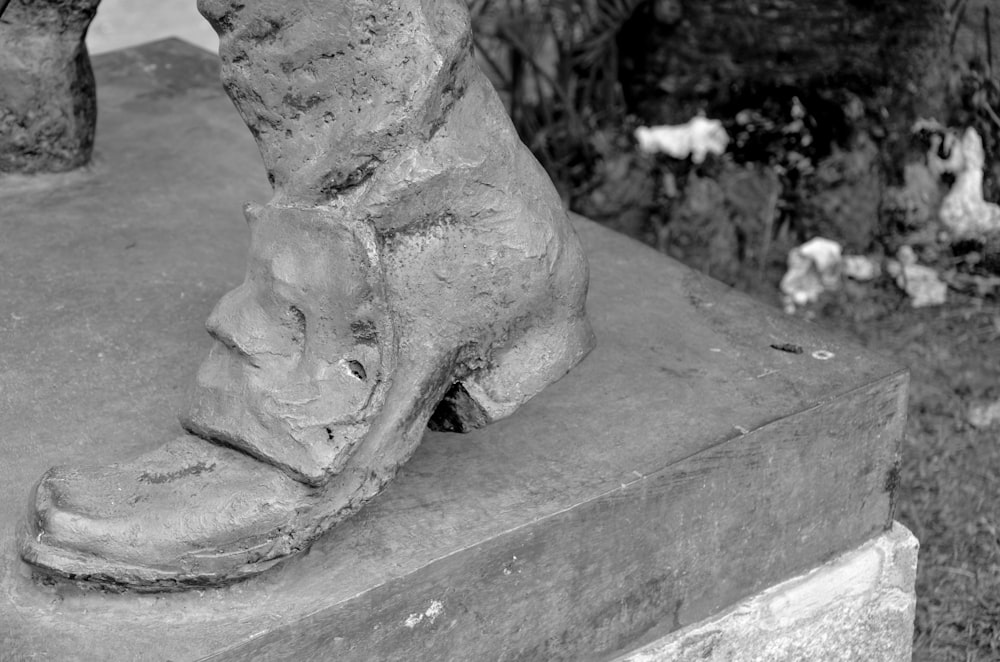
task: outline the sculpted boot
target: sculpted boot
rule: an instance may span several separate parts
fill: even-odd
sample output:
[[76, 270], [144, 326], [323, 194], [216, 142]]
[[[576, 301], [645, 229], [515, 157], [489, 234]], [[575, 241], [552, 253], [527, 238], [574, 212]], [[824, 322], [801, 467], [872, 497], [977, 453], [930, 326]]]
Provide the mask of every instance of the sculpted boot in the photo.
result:
[[97, 10], [99, 0], [8, 0], [0, 0], [0, 142], [0, 173], [29, 173], [66, 171], [86, 164], [91, 159], [97, 112], [94, 79], [84, 39], [87, 29]]
[[53, 468], [42, 478], [34, 494], [22, 547], [23, 559], [49, 572], [85, 581], [151, 591], [224, 584], [259, 572], [297, 552], [378, 493], [419, 445], [425, 427], [465, 432], [506, 416], [582, 360], [594, 342], [583, 308], [588, 279], [585, 258], [552, 184], [515, 133], [495, 93], [474, 63], [464, 0], [402, 0], [392, 3], [201, 0], [199, 8], [220, 34], [224, 85], [259, 144], [275, 194], [267, 204], [245, 208], [252, 241], [245, 282], [222, 299], [206, 324], [216, 343], [199, 370], [189, 409], [181, 420], [189, 434], [131, 462], [100, 468]]

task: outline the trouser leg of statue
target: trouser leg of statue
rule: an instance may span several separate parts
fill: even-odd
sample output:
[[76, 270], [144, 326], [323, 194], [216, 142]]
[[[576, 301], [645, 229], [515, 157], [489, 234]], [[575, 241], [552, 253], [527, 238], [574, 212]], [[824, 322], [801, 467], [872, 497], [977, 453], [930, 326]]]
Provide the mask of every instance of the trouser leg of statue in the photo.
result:
[[91, 156], [96, 118], [95, 84], [84, 39], [87, 29], [96, 12], [100, 0], [0, 0], [0, 92], [3, 100], [0, 104], [0, 173], [30, 173], [66, 171], [86, 164]]
[[34, 495], [21, 551], [25, 559], [48, 572], [147, 591], [220, 584], [256, 573], [298, 551], [376, 494], [414, 452], [427, 426], [463, 431], [503, 418], [575, 365], [592, 347], [593, 337], [584, 313], [588, 269], [579, 244], [550, 180], [517, 137], [498, 99], [473, 60], [464, 0], [401, 0], [385, 3], [200, 0], [199, 8], [220, 35], [224, 85], [257, 141], [275, 193], [269, 203], [246, 207], [252, 241], [245, 282], [220, 300], [207, 325], [215, 344], [199, 370], [189, 409], [181, 420], [189, 433], [132, 462], [100, 468], [53, 468], [41, 480]]

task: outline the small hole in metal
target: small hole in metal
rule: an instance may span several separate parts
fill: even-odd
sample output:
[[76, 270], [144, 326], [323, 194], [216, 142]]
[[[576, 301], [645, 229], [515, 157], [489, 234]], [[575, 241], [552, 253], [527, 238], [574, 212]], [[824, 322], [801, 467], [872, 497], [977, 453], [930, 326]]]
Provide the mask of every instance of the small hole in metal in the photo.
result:
[[355, 360], [348, 360], [347, 363], [347, 367], [356, 378], [363, 381], [366, 379], [367, 375], [363, 365], [359, 362]]

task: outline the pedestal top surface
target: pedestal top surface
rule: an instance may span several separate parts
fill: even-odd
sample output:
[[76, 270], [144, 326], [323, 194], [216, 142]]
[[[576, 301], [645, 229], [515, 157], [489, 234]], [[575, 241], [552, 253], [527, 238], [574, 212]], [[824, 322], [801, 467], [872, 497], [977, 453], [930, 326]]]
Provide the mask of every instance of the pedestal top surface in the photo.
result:
[[[238, 644], [278, 625], [291, 623], [465, 549], [625, 487], [690, 456], [898, 372], [897, 366], [730, 291], [645, 247], [580, 218], [576, 223], [592, 262], [589, 309], [600, 344], [584, 363], [508, 419], [469, 435], [427, 433], [420, 449], [388, 489], [354, 518], [322, 537], [307, 554], [253, 580], [224, 589], [169, 596], [110, 595], [37, 587], [15, 555], [15, 532], [33, 483], [52, 464], [110, 463], [148, 450], [181, 432], [176, 420], [198, 364], [211, 343], [202, 326], [215, 301], [242, 280], [248, 235], [240, 211], [245, 200], [267, 201], [269, 190], [253, 140], [220, 88], [213, 59], [179, 41], [165, 41], [96, 58], [100, 112], [95, 163], [86, 171], [31, 180], [13, 177], [0, 181], [0, 435], [0, 650], [41, 651], [46, 659], [90, 659], [92, 642], [101, 642], [94, 659], [194, 659]], [[801, 354], [774, 347], [799, 346]]]

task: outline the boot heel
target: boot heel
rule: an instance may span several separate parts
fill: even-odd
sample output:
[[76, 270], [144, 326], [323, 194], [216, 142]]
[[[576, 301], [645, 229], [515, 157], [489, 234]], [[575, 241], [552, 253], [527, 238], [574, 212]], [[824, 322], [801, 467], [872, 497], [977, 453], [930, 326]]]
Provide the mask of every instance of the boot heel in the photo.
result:
[[590, 352], [595, 343], [594, 334], [582, 310], [570, 317], [561, 317], [549, 324], [531, 328], [513, 344], [496, 355], [491, 366], [468, 375], [453, 385], [435, 411], [428, 424], [429, 428], [437, 431], [468, 432], [508, 416], [547, 386], [561, 378]]

